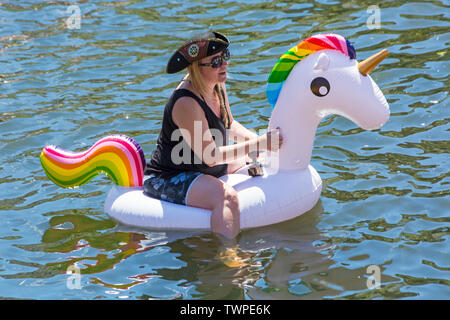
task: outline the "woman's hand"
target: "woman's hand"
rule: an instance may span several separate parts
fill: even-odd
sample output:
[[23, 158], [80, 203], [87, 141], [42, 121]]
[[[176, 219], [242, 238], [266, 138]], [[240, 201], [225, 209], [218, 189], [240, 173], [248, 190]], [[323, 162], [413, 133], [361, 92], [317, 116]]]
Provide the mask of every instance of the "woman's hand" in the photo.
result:
[[280, 129], [276, 128], [259, 137], [258, 138], [258, 150], [277, 151], [281, 146], [283, 141], [283, 137], [280, 133]]

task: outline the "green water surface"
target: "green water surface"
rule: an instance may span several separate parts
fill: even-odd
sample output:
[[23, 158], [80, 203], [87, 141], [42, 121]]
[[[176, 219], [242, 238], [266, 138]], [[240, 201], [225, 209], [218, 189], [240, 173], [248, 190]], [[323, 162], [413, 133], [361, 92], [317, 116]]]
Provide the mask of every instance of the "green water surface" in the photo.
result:
[[[383, 1], [374, 8], [371, 1], [205, 1], [78, 1], [72, 8], [67, 1], [1, 1], [0, 11], [0, 298], [43, 299], [450, 299], [450, 272], [449, 85], [450, 1]], [[366, 132], [340, 116], [330, 116], [323, 120], [318, 129], [311, 162], [324, 180], [323, 194], [314, 209], [300, 217], [282, 224], [244, 231], [238, 239], [238, 254], [243, 263], [238, 267], [228, 267], [219, 258], [220, 243], [208, 232], [156, 231], [125, 227], [110, 219], [103, 211], [103, 202], [112, 185], [106, 176], [100, 176], [80, 188], [65, 190], [52, 183], [41, 168], [39, 158], [42, 147], [50, 144], [77, 151], [84, 150], [105, 135], [120, 133], [133, 137], [143, 148], [148, 160], [154, 148], [161, 124], [164, 105], [183, 74], [165, 74], [165, 66], [174, 49], [193, 34], [208, 29], [220, 31], [229, 36], [231, 55], [227, 88], [234, 117], [248, 128], [258, 130], [266, 128], [272, 110], [265, 97], [266, 80], [278, 57], [301, 40], [315, 33], [335, 32], [343, 35], [354, 44], [359, 61], [386, 47], [391, 53], [372, 76], [386, 96], [391, 108], [391, 118], [380, 130]]]

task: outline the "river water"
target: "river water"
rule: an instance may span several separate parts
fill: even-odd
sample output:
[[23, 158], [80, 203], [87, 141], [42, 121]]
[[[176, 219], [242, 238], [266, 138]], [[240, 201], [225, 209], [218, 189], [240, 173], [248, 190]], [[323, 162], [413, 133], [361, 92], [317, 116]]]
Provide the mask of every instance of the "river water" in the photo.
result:
[[[0, 298], [41, 299], [450, 299], [450, 259], [449, 88], [450, 1], [385, 1], [374, 7], [371, 1], [215, 1], [131, 1], [0, 1]], [[219, 242], [208, 232], [156, 231], [125, 227], [110, 219], [103, 211], [103, 204], [112, 182], [105, 176], [99, 176], [80, 188], [65, 190], [52, 183], [41, 168], [39, 156], [43, 146], [50, 144], [77, 151], [84, 150], [106, 134], [121, 133], [135, 138], [143, 148], [148, 159], [155, 147], [165, 102], [183, 74], [166, 75], [165, 65], [173, 50], [192, 34], [213, 28], [231, 39], [228, 90], [233, 116], [248, 128], [258, 130], [266, 127], [272, 110], [265, 97], [266, 80], [280, 54], [311, 34], [333, 32], [347, 37], [354, 45], [361, 60], [386, 47], [391, 53], [372, 75], [390, 103], [392, 117], [380, 130], [365, 132], [343, 117], [330, 116], [323, 120], [318, 129], [311, 162], [324, 180], [323, 194], [313, 210], [287, 223], [244, 231], [238, 239], [240, 265], [228, 266], [219, 257]]]

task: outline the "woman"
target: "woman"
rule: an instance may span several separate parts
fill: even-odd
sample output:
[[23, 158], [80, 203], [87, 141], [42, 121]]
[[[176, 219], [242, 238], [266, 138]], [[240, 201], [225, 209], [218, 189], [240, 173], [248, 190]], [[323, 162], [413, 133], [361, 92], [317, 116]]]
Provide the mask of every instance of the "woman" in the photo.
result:
[[[238, 196], [234, 188], [217, 178], [223, 175], [234, 172], [245, 165], [245, 157], [251, 150], [276, 150], [281, 144], [282, 139], [277, 130], [258, 136], [244, 127], [232, 116], [224, 83], [228, 77], [226, 71], [230, 55], [228, 49], [229, 41], [225, 36], [217, 32], [207, 32], [194, 37], [177, 50], [170, 59], [167, 66], [167, 73], [176, 73], [187, 67], [188, 72], [174, 92], [165, 107], [161, 132], [159, 136], [157, 146], [147, 167], [145, 174], [150, 176], [144, 183], [144, 192], [153, 197], [172, 202], [211, 210], [211, 230], [229, 239], [236, 237], [240, 230], [240, 216]], [[233, 137], [236, 143], [228, 146], [228, 137]]]

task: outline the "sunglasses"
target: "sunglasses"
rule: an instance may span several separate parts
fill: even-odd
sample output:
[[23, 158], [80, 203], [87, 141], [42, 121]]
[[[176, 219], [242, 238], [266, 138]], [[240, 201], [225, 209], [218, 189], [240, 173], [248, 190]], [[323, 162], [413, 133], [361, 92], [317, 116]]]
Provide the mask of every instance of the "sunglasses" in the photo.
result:
[[203, 64], [199, 63], [200, 66], [210, 66], [213, 68], [218, 68], [222, 66], [224, 62], [224, 61], [228, 61], [230, 58], [230, 52], [227, 48], [223, 53], [222, 55], [212, 58], [210, 62], [209, 63], [205, 63]]

